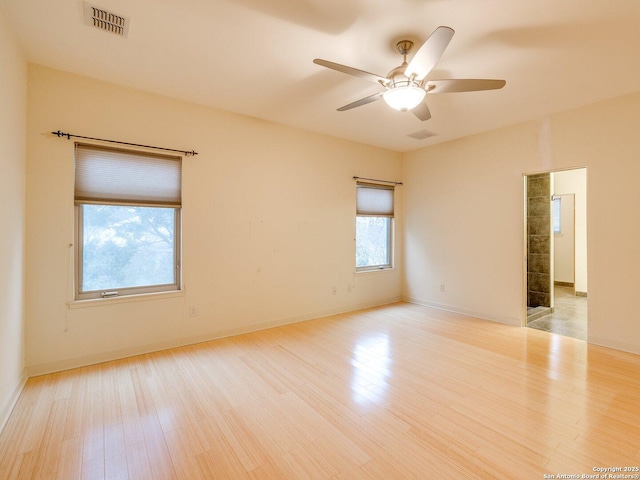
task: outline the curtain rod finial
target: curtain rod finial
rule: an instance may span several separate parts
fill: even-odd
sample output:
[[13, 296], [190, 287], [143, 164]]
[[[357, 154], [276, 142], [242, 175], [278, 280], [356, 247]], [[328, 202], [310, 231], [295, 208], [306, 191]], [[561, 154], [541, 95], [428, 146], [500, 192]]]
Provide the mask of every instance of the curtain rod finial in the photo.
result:
[[64, 137], [66, 136], [69, 141], [71, 137], [71, 134], [62, 132], [63, 131], [57, 130], [59, 131], [52, 132], [50, 133], [57, 136], [58, 137]]

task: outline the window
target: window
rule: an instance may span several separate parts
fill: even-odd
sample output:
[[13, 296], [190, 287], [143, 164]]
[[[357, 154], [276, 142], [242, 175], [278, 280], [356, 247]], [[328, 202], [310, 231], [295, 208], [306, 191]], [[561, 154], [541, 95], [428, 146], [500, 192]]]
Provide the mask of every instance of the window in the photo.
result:
[[76, 244], [76, 266], [75, 271], [76, 299], [80, 300], [176, 290], [180, 290], [181, 174], [181, 158], [76, 143], [75, 176]]
[[553, 197], [553, 228], [554, 234], [561, 234], [561, 197]]
[[360, 271], [392, 268], [392, 250], [394, 203], [394, 187], [390, 186], [357, 182], [356, 208], [356, 270]]

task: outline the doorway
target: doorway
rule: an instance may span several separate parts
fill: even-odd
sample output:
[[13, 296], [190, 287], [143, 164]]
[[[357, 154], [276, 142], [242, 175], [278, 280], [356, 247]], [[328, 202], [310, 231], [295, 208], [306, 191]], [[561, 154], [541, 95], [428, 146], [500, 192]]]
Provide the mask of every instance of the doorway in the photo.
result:
[[587, 339], [587, 228], [586, 167], [566, 170], [525, 175], [525, 259], [525, 310], [523, 324], [527, 327], [585, 340]]

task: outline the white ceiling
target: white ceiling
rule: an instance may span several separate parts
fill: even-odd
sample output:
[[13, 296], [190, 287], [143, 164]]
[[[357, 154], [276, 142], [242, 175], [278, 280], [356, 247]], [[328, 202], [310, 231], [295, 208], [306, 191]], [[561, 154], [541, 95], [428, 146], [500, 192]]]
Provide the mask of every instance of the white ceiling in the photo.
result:
[[[91, 0], [93, 4], [132, 19], [127, 39], [84, 25], [82, 0], [0, 0], [30, 62], [193, 102], [402, 152], [531, 119], [640, 90], [640, 0], [151, 0]], [[433, 118], [423, 123], [410, 113], [394, 111], [381, 101], [341, 113], [336, 108], [382, 89], [375, 84], [315, 65], [312, 59], [321, 58], [385, 76], [403, 60], [393, 47], [398, 40], [409, 37], [419, 46], [438, 25], [448, 25], [457, 32], [429, 78], [494, 78], [508, 81], [503, 90], [426, 96]], [[438, 135], [421, 141], [406, 135], [425, 129]]]

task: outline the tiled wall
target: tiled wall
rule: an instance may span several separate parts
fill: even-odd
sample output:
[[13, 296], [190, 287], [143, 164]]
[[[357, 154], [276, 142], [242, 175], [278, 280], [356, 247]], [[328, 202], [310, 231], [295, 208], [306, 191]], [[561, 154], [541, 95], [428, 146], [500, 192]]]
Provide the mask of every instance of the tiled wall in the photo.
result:
[[528, 239], [528, 264], [527, 268], [528, 286], [528, 307], [546, 306], [551, 307], [551, 249], [550, 206], [550, 173], [527, 176], [527, 217]]

